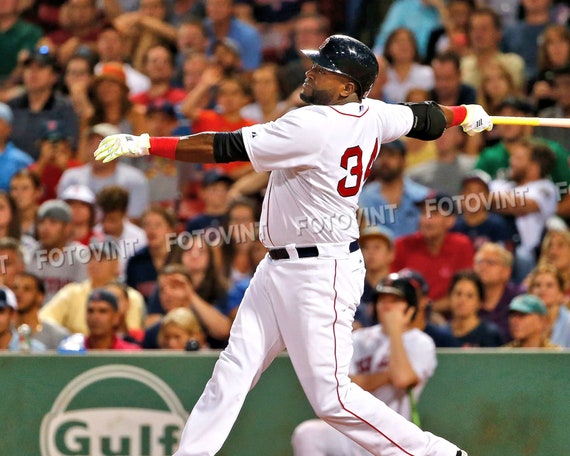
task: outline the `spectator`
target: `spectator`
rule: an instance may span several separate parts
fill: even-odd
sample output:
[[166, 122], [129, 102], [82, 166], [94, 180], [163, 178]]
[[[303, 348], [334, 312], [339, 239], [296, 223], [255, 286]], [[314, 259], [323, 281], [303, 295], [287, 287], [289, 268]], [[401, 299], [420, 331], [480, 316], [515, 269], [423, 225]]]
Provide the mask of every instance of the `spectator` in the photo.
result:
[[416, 203], [420, 213], [419, 230], [395, 240], [395, 256], [392, 265], [392, 271], [398, 271], [405, 268], [409, 268], [420, 272], [425, 278], [429, 285], [434, 312], [445, 315], [449, 313], [449, 301], [448, 292], [452, 276], [455, 272], [472, 267], [473, 263], [474, 250], [469, 238], [463, 234], [450, 232], [455, 222], [455, 210], [451, 196], [442, 193], [432, 192]]
[[77, 115], [80, 116], [86, 111], [90, 109], [90, 104], [88, 91], [94, 78], [94, 69], [95, 59], [93, 55], [82, 51], [70, 57], [65, 66], [63, 73], [63, 78], [62, 91], [64, 95], [68, 96]]
[[198, 21], [198, 20], [202, 21], [205, 17], [205, 0], [171, 0], [166, 4], [168, 5], [167, 20], [168, 23], [173, 26], [179, 31], [186, 24], [188, 19]]
[[234, 181], [225, 174], [221, 173], [216, 170], [208, 170], [203, 176], [200, 193], [200, 197], [204, 203], [204, 208], [202, 212], [188, 220], [186, 227], [186, 231], [190, 233], [196, 233], [200, 230], [206, 229], [210, 227], [217, 227], [221, 225], [229, 205], [229, 189]]
[[45, 302], [49, 301], [58, 291], [66, 285], [73, 282], [80, 282], [86, 279], [87, 275], [85, 266], [80, 257], [81, 244], [70, 240], [71, 228], [71, 209], [68, 204], [61, 200], [54, 199], [46, 201], [39, 207], [37, 215], [37, 229], [39, 246], [31, 253], [31, 257], [26, 266], [26, 271], [36, 275], [45, 282]]
[[[412, 420], [412, 403], [417, 401], [427, 381], [434, 373], [437, 363], [434, 341], [421, 331], [411, 326], [417, 307], [416, 289], [408, 278], [402, 278], [392, 273], [377, 285], [374, 298], [379, 324], [370, 327], [355, 330], [353, 334], [354, 351], [350, 365], [350, 377], [353, 382], [379, 399], [388, 407], [396, 411], [409, 420]], [[293, 434], [292, 443], [295, 456], [311, 456], [354, 455], [366, 453], [362, 448], [322, 420], [308, 420], [297, 426]]]
[[82, 163], [73, 157], [74, 154], [71, 148], [70, 139], [65, 136], [65, 132], [61, 122], [54, 120], [49, 120], [44, 124], [43, 129], [40, 135], [40, 154], [36, 162], [30, 166], [30, 170], [39, 175], [43, 190], [41, 201], [57, 198], [57, 187], [62, 176], [65, 171], [82, 165]]
[[417, 88], [428, 90], [434, 89], [434, 76], [432, 68], [426, 65], [420, 65], [420, 56], [414, 35], [411, 29], [403, 28], [397, 28], [388, 35], [383, 55], [389, 64], [387, 71], [387, 81], [383, 89], [383, 93], [388, 101], [397, 103], [406, 101], [406, 97], [410, 89]]
[[10, 193], [16, 204], [20, 217], [21, 233], [33, 237], [35, 236], [35, 228], [36, 215], [42, 193], [42, 187], [40, 178], [36, 173], [31, 171], [26, 167], [13, 175], [10, 184]]
[[442, 10], [442, 2], [434, 1], [412, 0], [402, 0], [392, 3], [382, 24], [375, 39], [373, 50], [375, 54], [382, 54], [388, 46], [388, 37], [398, 28], [404, 27], [414, 32], [414, 39], [417, 43], [418, 53], [422, 59], [426, 57], [428, 44], [430, 36], [433, 30], [439, 26], [441, 20], [439, 10]]
[[[26, 350], [26, 347], [22, 347], [18, 333], [12, 322], [14, 321], [14, 317], [18, 308], [17, 300], [13, 292], [8, 288], [4, 286], [0, 286], [0, 351], [4, 350], [15, 351]], [[45, 350], [45, 346], [40, 342], [32, 338], [30, 341], [30, 345], [29, 349], [33, 351], [41, 351]]]
[[185, 63], [190, 55], [205, 55], [208, 45], [208, 39], [203, 20], [195, 17], [191, 17], [183, 20], [177, 28], [175, 64], [175, 74], [174, 79], [177, 87], [185, 87], [183, 80], [183, 76]]
[[512, 24], [506, 25], [503, 30], [501, 47], [504, 52], [511, 52], [519, 55], [523, 58], [525, 65], [525, 78], [528, 82], [536, 78], [538, 71], [537, 65], [538, 61], [538, 48], [541, 36], [545, 30], [552, 22], [551, 12], [552, 0], [546, 0], [538, 1], [532, 0], [521, 0], [520, 4], [522, 11], [522, 19], [517, 20]]
[[[566, 118], [570, 117], [570, 64], [552, 71], [553, 84], [553, 88], [552, 92], [556, 101], [553, 106], [543, 109], [538, 113], [539, 117]], [[555, 141], [563, 146], [567, 151], [570, 150], [570, 141], [566, 131], [562, 128], [551, 127], [547, 128], [543, 127], [537, 127], [535, 131], [536, 135], [549, 140]]]
[[60, 72], [55, 57], [46, 46], [41, 46], [23, 60], [23, 84], [26, 92], [9, 100], [7, 104], [11, 107], [14, 117], [12, 133], [12, 140], [16, 146], [37, 160], [40, 154], [39, 142], [45, 123], [51, 119], [60, 122], [65, 137], [70, 139], [72, 149], [77, 148], [78, 128], [78, 119], [71, 103], [55, 91], [55, 86]]
[[376, 285], [390, 273], [390, 265], [393, 259], [394, 253], [394, 244], [393, 235], [390, 230], [381, 225], [367, 226], [362, 230], [359, 238], [359, 242], [363, 256], [366, 272], [364, 284], [364, 291], [356, 311], [354, 324], [355, 328], [373, 326], [373, 318], [375, 304], [372, 299]]
[[[139, 326], [138, 328], [129, 327], [127, 323], [127, 317], [130, 313], [131, 301], [129, 294], [130, 289], [124, 282], [117, 280], [105, 284], [104, 288], [114, 294], [118, 301], [120, 317], [117, 327], [117, 335], [125, 341], [141, 345], [144, 337], [144, 328]], [[143, 318], [146, 317], [145, 309], [143, 309]], [[141, 295], [140, 302], [145, 302]]]
[[389, 65], [386, 59], [381, 55], [377, 55], [376, 58], [378, 63], [379, 69], [378, 74], [369, 93], [367, 98], [377, 99], [382, 101], [386, 101], [386, 98], [384, 94], [384, 87], [387, 81], [387, 71]]
[[134, 68], [139, 71], [144, 72], [144, 60], [148, 50], [153, 46], [163, 43], [174, 45], [176, 41], [176, 28], [166, 22], [166, 16], [167, 12], [165, 0], [140, 0], [138, 10], [124, 13], [114, 19], [113, 24], [121, 34], [127, 46], [127, 54], [130, 58]]
[[[96, 243], [89, 246], [90, 256], [86, 266], [88, 279], [66, 285], [60, 291], [47, 301], [40, 311], [40, 318], [60, 324], [67, 328], [70, 332], [88, 334], [88, 329], [85, 317], [85, 303], [89, 295], [93, 290], [103, 287], [109, 283], [118, 280], [118, 259], [121, 252], [113, 242], [107, 241], [100, 243]], [[130, 307], [125, 317], [128, 329], [142, 329], [144, 312], [144, 302], [142, 296], [136, 290], [128, 289]]]
[[553, 264], [560, 272], [564, 279], [564, 291], [566, 304], [570, 302], [570, 232], [567, 228], [565, 229], [548, 230], [543, 240], [541, 248], [541, 254], [539, 258], [539, 263], [546, 262]]
[[204, 332], [194, 312], [187, 308], [181, 307], [172, 310], [165, 315], [160, 322], [160, 327], [157, 338], [159, 348], [171, 350], [183, 350], [192, 351], [204, 348], [208, 348]]
[[[244, 79], [236, 76], [226, 77], [219, 79], [215, 74], [216, 70], [211, 69], [208, 73], [204, 75], [202, 82], [185, 99], [182, 106], [182, 112], [190, 119], [192, 132], [197, 133], [207, 131], [216, 131], [220, 132], [231, 131], [255, 124], [253, 120], [242, 117], [241, 110], [248, 102], [247, 87]], [[251, 164], [244, 162], [235, 162], [227, 164], [205, 165], [205, 169], [213, 168], [225, 173], [231, 178], [235, 180], [254, 171]], [[216, 100], [217, 110], [200, 109], [200, 101], [204, 94], [214, 86], [218, 85]]]
[[513, 254], [499, 244], [490, 242], [482, 245], [475, 255], [474, 266], [475, 273], [479, 276], [484, 287], [484, 298], [478, 314], [481, 320], [495, 324], [499, 329], [505, 341], [509, 341], [512, 337], [509, 330], [508, 316], [509, 312], [509, 305], [513, 298], [523, 292], [523, 288], [511, 280], [514, 259]]
[[[240, 75], [243, 71], [243, 69], [240, 50], [236, 42], [227, 37], [220, 40], [216, 40], [212, 46], [212, 53], [211, 60], [220, 66], [224, 76], [235, 76]], [[249, 72], [247, 75], [249, 80]]]
[[473, 168], [475, 163], [474, 157], [470, 157], [462, 153], [466, 138], [466, 135], [457, 127], [447, 128], [444, 134], [435, 140], [437, 155], [436, 159], [427, 161], [408, 169], [406, 173], [409, 178], [427, 187], [449, 194], [458, 194], [463, 180]]
[[[159, 273], [158, 280], [160, 301], [166, 314], [177, 308], [189, 308], [194, 312], [206, 334], [209, 345], [213, 348], [224, 348], [227, 342], [231, 325], [231, 320], [213, 305], [205, 300], [198, 294], [192, 282], [190, 272], [182, 265], [172, 264], [167, 266]], [[147, 327], [143, 344], [143, 348], [159, 348], [157, 336], [162, 322], [158, 321], [152, 325]], [[203, 250], [197, 247], [196, 251]]]
[[545, 336], [548, 326], [548, 319], [546, 307], [540, 298], [529, 294], [524, 294], [514, 298], [509, 307], [509, 322], [510, 330], [513, 336], [513, 340], [504, 346], [510, 348], [536, 348], [559, 349], [560, 347], [554, 344]]
[[148, 107], [152, 102], [165, 101], [175, 105], [181, 103], [186, 96], [186, 92], [182, 89], [173, 86], [171, 82], [174, 76], [174, 56], [171, 50], [167, 47], [163, 45], [155, 45], [148, 48], [144, 55], [143, 64], [143, 71], [150, 80], [150, 86], [148, 90], [131, 96], [131, 102]]
[[88, 328], [88, 332], [85, 339], [85, 348], [88, 350], [123, 350], [127, 351], [140, 350], [139, 346], [135, 344], [127, 342], [118, 337], [116, 333], [116, 328], [119, 322], [120, 314], [117, 299], [112, 293], [104, 289], [95, 289], [90, 294], [87, 300], [86, 307], [86, 324]]
[[60, 12], [60, 22], [61, 28], [47, 34], [47, 38], [55, 45], [59, 62], [65, 65], [71, 56], [81, 47], [89, 48], [95, 50], [95, 44], [101, 29], [101, 20], [96, 0], [66, 0]]
[[409, 279], [413, 284], [416, 289], [418, 304], [418, 308], [417, 313], [411, 324], [415, 328], [420, 329], [432, 338], [436, 347], [458, 347], [462, 344], [453, 336], [449, 326], [436, 324], [431, 321], [431, 301], [429, 297], [429, 286], [422, 274], [414, 270], [405, 268], [397, 272], [398, 275]]
[[[495, 127], [501, 139], [497, 144], [483, 149], [474, 167], [484, 171], [494, 179], [507, 177], [507, 171], [512, 148], [520, 140], [526, 137], [534, 137], [540, 140], [531, 126], [509, 125], [499, 125]], [[570, 182], [570, 170], [568, 166], [569, 153], [558, 143], [545, 139], [544, 143], [555, 153], [556, 163], [551, 172], [552, 181], [556, 183]], [[533, 106], [523, 98], [508, 97], [501, 104], [497, 112], [500, 116], [532, 116], [535, 112]], [[561, 196], [559, 207], [569, 201], [566, 197]]]
[[303, 82], [305, 78], [305, 72], [311, 67], [312, 63], [309, 59], [303, 58], [297, 50], [300, 49], [317, 49], [330, 34], [330, 21], [324, 15], [313, 13], [315, 14], [300, 14], [295, 20], [293, 25], [292, 40], [292, 51], [285, 64], [279, 67], [278, 72], [279, 83], [282, 88], [284, 98], [290, 97]]
[[565, 348], [570, 348], [570, 312], [566, 307], [564, 303], [564, 296], [565, 284], [563, 275], [554, 265], [548, 264], [539, 265], [527, 276], [528, 288], [528, 293], [539, 297], [546, 307], [549, 322], [547, 333], [551, 342]]
[[365, 185], [359, 199], [359, 206], [364, 222], [367, 226], [382, 224], [391, 230], [395, 238], [417, 232], [420, 214], [415, 202], [426, 197], [429, 193], [429, 189], [403, 176], [406, 162], [406, 150], [404, 144], [399, 140], [388, 143], [382, 144], [381, 151], [373, 167], [373, 172], [376, 178]]
[[452, 277], [449, 290], [451, 317], [449, 325], [453, 334], [460, 342], [462, 347], [496, 347], [504, 344], [504, 340], [499, 330], [494, 324], [480, 319], [478, 314], [482, 304], [485, 299], [485, 293], [483, 283], [477, 274], [471, 271], [459, 271]]
[[474, 10], [471, 14], [468, 27], [469, 37], [472, 53], [463, 57], [461, 61], [461, 70], [463, 82], [475, 87], [479, 87], [481, 82], [481, 72], [491, 61], [498, 61], [508, 68], [517, 89], [522, 90], [525, 82], [524, 75], [525, 66], [522, 57], [514, 53], [504, 53], [500, 52], [499, 46], [502, 34], [502, 26], [500, 16], [492, 9], [488, 7], [482, 7]]
[[133, 68], [131, 64], [125, 61], [127, 56], [126, 47], [126, 43], [118, 30], [113, 25], [107, 25], [100, 32], [97, 42], [97, 53], [99, 57], [99, 61], [95, 67], [95, 73], [100, 75], [106, 64], [112, 62], [121, 64], [125, 77], [125, 82], [129, 89], [129, 94], [137, 94], [147, 91], [150, 87], [150, 81], [148, 77], [141, 72]]
[[88, 162], [90, 151], [86, 150], [86, 138], [85, 133], [89, 128], [102, 123], [108, 123], [115, 126], [123, 133], [140, 134], [146, 130], [146, 124], [143, 107], [133, 104], [129, 99], [129, 89], [126, 83], [126, 77], [121, 63], [111, 62], [102, 65], [98, 74], [93, 80], [89, 90], [89, 105], [80, 114], [82, 125], [82, 140], [79, 147], [78, 156], [83, 162]]
[[96, 202], [101, 214], [100, 222], [94, 227], [94, 231], [105, 238], [114, 242], [120, 248], [119, 263], [119, 277], [124, 279], [126, 271], [126, 265], [130, 257], [134, 255], [135, 251], [139, 250], [147, 245], [147, 238], [144, 230], [130, 221], [127, 216], [127, 210], [130, 196], [128, 191], [124, 187], [114, 185], [103, 188], [96, 197]]
[[18, 240], [22, 247], [25, 260], [29, 259], [32, 251], [36, 248], [38, 244], [35, 238], [29, 235], [22, 233], [21, 228], [20, 216], [16, 202], [7, 192], [0, 190], [0, 238], [5, 237], [10, 237]]
[[259, 32], [252, 26], [234, 17], [233, 8], [233, 0], [205, 0], [206, 12], [205, 26], [210, 45], [208, 53], [212, 56], [214, 43], [227, 37], [232, 39], [237, 43], [241, 56], [244, 71], [252, 71], [258, 67], [262, 60], [262, 41]]
[[430, 33], [425, 62], [432, 65], [434, 57], [443, 52], [451, 52], [463, 56], [469, 53], [469, 44], [467, 35], [467, 31], [470, 14], [474, 10], [475, 6], [474, 0], [450, 0], [444, 6], [443, 2], [434, 2], [436, 7], [440, 6], [439, 12], [440, 14], [442, 25], [436, 28]]
[[557, 100], [552, 86], [552, 71], [565, 66], [570, 65], [570, 31], [566, 26], [558, 24], [552, 24], [547, 26], [543, 33], [539, 42], [538, 55], [538, 74], [536, 78], [530, 81], [528, 90], [539, 112], [545, 108], [553, 106]]
[[265, 63], [253, 72], [251, 85], [254, 102], [242, 107], [241, 114], [244, 118], [251, 119], [259, 123], [262, 123], [274, 120], [285, 112], [287, 108], [281, 96], [277, 72], [279, 67], [273, 63]]
[[0, 285], [13, 289], [15, 284], [15, 277], [25, 271], [25, 265], [24, 252], [20, 242], [16, 239], [8, 237], [0, 237]]
[[2, 58], [0, 61], [0, 83], [6, 83], [9, 85], [13, 80], [13, 74], [18, 65], [18, 57], [21, 51], [31, 51], [42, 36], [43, 32], [39, 27], [28, 22], [22, 16], [22, 9], [18, 0], [8, 0], [1, 3], [0, 16], [2, 20], [0, 27], [0, 49], [2, 49]]
[[166, 243], [176, 233], [177, 223], [176, 217], [172, 211], [157, 205], [152, 205], [145, 211], [141, 219], [141, 225], [145, 232], [147, 240], [147, 245], [137, 250], [133, 256], [128, 259], [126, 271], [126, 283], [140, 292], [147, 301], [156, 289], [157, 271], [172, 261], [177, 252], [176, 243]]
[[11, 108], [7, 105], [0, 102], [0, 167], [2, 170], [0, 177], [0, 190], [9, 191], [10, 181], [15, 173], [31, 164], [33, 160], [30, 155], [20, 149], [10, 140], [13, 118], [13, 114]]
[[94, 160], [93, 152], [105, 136], [119, 133], [118, 127], [104, 123], [95, 125], [86, 132], [86, 151], [89, 151], [90, 161], [84, 165], [65, 171], [58, 185], [58, 195], [61, 195], [68, 186], [80, 184], [88, 186], [94, 194], [98, 194], [103, 188], [113, 185], [120, 185], [129, 191], [129, 205], [127, 211], [128, 217], [133, 221], [139, 220], [144, 210], [148, 207], [149, 193], [147, 179], [141, 171], [134, 167], [125, 163], [115, 162], [104, 163]]
[[[548, 177], [555, 164], [555, 155], [545, 144], [535, 140], [523, 140], [511, 146], [510, 165], [510, 181], [497, 179], [491, 182], [490, 187], [491, 191], [494, 195], [492, 209], [497, 212], [512, 216], [521, 242], [516, 248], [514, 279], [519, 282], [523, 280], [526, 275], [536, 263], [537, 258], [536, 251], [540, 245], [548, 219], [556, 213], [558, 192], [556, 187]], [[505, 199], [511, 197], [511, 202], [507, 203]]]
[[99, 238], [100, 241], [102, 237], [97, 235], [94, 230], [97, 213], [96, 214], [95, 196], [91, 190], [86, 185], [73, 185], [66, 188], [60, 197], [70, 206], [72, 214], [71, 221], [71, 239], [87, 246]]
[[70, 335], [69, 331], [61, 325], [40, 318], [39, 311], [44, 300], [44, 285], [42, 280], [33, 274], [22, 272], [15, 276], [13, 289], [18, 305], [15, 322], [17, 327], [23, 324], [27, 324], [31, 330], [31, 338], [43, 344], [48, 349], [57, 349], [59, 343], [66, 337]]
[[492, 178], [482, 170], [474, 170], [463, 178], [459, 195], [459, 212], [452, 231], [465, 234], [470, 238], [476, 251], [486, 242], [495, 242], [507, 247], [510, 251], [514, 251], [515, 233], [502, 215], [491, 211], [489, 202], [491, 198], [489, 187]]
[[464, 104], [476, 104], [476, 92], [475, 88], [462, 82], [461, 78], [460, 61], [460, 56], [453, 52], [448, 51], [435, 55], [431, 61], [434, 77], [434, 88], [430, 91], [428, 99], [435, 101], [440, 104], [453, 106]]

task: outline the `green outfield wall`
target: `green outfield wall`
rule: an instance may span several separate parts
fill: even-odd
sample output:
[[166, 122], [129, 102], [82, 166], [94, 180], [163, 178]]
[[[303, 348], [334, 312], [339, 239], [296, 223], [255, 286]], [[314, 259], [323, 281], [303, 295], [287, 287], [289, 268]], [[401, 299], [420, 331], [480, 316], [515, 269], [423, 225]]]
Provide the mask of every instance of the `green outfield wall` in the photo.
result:
[[[141, 354], [37, 355], [0, 354], [0, 456], [108, 456], [159, 456], [171, 454], [189, 410], [198, 398], [211, 373], [217, 353], [146, 353]], [[570, 454], [570, 352], [517, 352], [466, 350], [439, 350], [438, 368], [426, 388], [419, 405], [424, 428], [459, 443], [473, 456], [549, 456]], [[284, 355], [277, 358], [248, 397], [232, 433], [220, 454], [227, 456], [291, 456], [290, 435], [297, 423], [314, 416], [295, 377], [288, 357]]]

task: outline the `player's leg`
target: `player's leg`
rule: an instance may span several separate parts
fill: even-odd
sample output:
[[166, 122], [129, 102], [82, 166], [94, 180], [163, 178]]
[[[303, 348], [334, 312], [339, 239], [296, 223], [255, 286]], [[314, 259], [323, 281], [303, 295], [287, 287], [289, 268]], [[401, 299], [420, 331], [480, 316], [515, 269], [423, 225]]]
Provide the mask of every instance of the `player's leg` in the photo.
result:
[[284, 348], [265, 289], [264, 270], [267, 266], [263, 260], [244, 296], [231, 330], [228, 346], [221, 354], [216, 364], [211, 378], [207, 384], [203, 393], [191, 412], [182, 434], [176, 456], [212, 456], [222, 447], [236, 419], [248, 392], [258, 379], [261, 373]]
[[321, 419], [311, 419], [303, 422], [296, 427], [292, 436], [292, 443], [294, 456], [366, 456], [371, 454]]
[[351, 382], [348, 376], [349, 365], [352, 354], [352, 324], [355, 308], [362, 291], [364, 276], [360, 252], [354, 252], [348, 259], [332, 260], [319, 258], [285, 262], [280, 269], [272, 268], [272, 278], [277, 270], [282, 275], [273, 279], [284, 283], [275, 299], [280, 301], [274, 304], [281, 332], [294, 367], [308, 399], [318, 416], [373, 454], [387, 456], [423, 455], [428, 456], [455, 456], [457, 448], [454, 444], [425, 432], [389, 408], [383, 403]]

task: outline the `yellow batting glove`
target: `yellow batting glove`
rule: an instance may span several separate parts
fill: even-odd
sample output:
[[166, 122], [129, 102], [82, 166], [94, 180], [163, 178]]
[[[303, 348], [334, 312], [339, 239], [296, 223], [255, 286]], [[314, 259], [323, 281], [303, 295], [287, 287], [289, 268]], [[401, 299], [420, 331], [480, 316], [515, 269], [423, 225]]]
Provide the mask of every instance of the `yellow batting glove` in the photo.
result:
[[490, 131], [494, 127], [490, 117], [480, 105], [473, 104], [471, 105], [463, 105], [466, 109], [466, 117], [460, 125], [467, 134], [471, 136], [486, 130]]
[[139, 157], [149, 155], [150, 142], [150, 138], [148, 134], [145, 133], [139, 136], [127, 134], [117, 134], [105, 137], [94, 152], [94, 156], [96, 160], [106, 163], [121, 157]]

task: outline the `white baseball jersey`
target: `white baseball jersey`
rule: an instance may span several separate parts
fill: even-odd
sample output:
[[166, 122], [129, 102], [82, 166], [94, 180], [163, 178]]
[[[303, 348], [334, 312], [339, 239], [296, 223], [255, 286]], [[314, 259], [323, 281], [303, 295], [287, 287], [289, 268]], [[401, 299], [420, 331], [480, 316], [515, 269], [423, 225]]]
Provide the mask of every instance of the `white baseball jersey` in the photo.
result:
[[[350, 375], [380, 372], [387, 370], [390, 356], [390, 342], [388, 336], [383, 332], [380, 324], [355, 330], [353, 334], [354, 350], [350, 368]], [[420, 381], [414, 388], [414, 395], [417, 400], [428, 379], [433, 375], [437, 364], [435, 345], [432, 339], [420, 329], [412, 329], [405, 332], [402, 336], [405, 351], [413, 369]], [[372, 392], [374, 396], [381, 400], [392, 409], [411, 420], [411, 405], [407, 391], [396, 388], [390, 384], [386, 384]]]
[[290, 112], [276, 121], [243, 128], [242, 132], [247, 152], [255, 171], [273, 171], [266, 191], [260, 223], [262, 241], [268, 247], [280, 247], [291, 244], [302, 246], [324, 243], [338, 243], [349, 242], [359, 237], [356, 215], [359, 193], [380, 150], [381, 143], [392, 141], [408, 133], [412, 127], [413, 117], [411, 109], [402, 105], [389, 105], [377, 100], [365, 99], [362, 104], [354, 103], [331, 106], [307, 106]]

